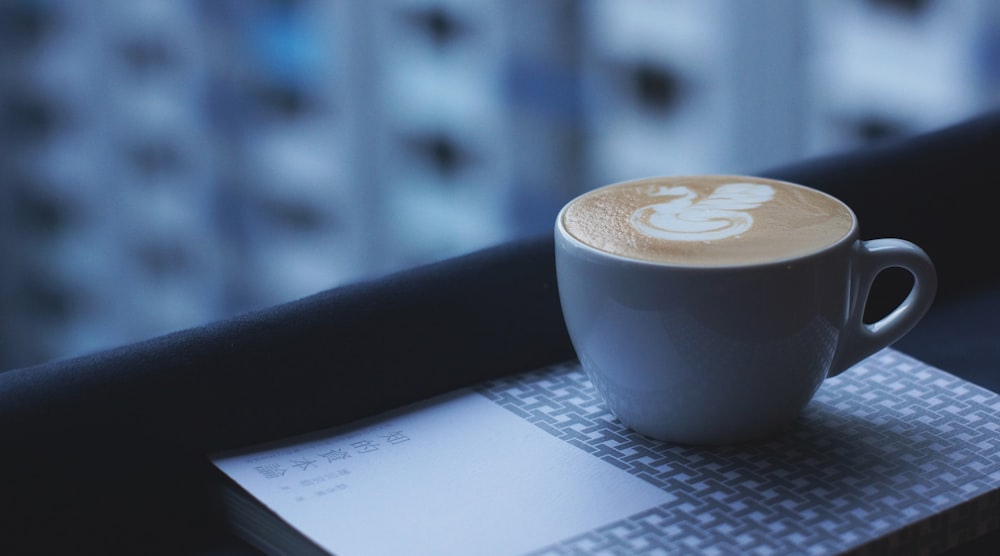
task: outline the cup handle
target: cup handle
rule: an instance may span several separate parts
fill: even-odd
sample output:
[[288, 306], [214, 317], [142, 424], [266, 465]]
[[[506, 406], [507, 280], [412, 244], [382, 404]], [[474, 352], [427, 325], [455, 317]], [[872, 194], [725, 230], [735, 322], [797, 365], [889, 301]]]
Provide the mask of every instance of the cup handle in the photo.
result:
[[[937, 287], [937, 278], [934, 266], [927, 254], [917, 245], [903, 239], [875, 239], [857, 242], [854, 254], [854, 270], [852, 274], [852, 291], [848, 316], [828, 377], [837, 375], [869, 356], [897, 341], [912, 329], [924, 316], [933, 302]], [[872, 285], [879, 273], [887, 269], [899, 267], [907, 271], [913, 276], [913, 287], [905, 299], [885, 317], [871, 324], [863, 323], [864, 311]]]

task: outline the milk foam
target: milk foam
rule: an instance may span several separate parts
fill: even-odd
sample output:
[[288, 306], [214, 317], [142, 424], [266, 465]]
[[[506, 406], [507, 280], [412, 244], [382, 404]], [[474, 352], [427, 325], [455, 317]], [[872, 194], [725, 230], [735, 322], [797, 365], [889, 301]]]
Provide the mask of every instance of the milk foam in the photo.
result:
[[592, 247], [621, 256], [665, 263], [692, 265], [730, 265], [781, 260], [818, 251], [844, 238], [854, 228], [854, 216], [843, 203], [817, 190], [780, 181], [746, 176], [724, 176], [709, 175], [651, 178], [610, 185], [584, 194], [569, 203], [562, 215], [562, 224], [571, 236]]
[[639, 232], [655, 238], [678, 241], [699, 241], [716, 240], [738, 235], [749, 230], [753, 224], [751, 210], [774, 198], [774, 190], [770, 185], [749, 183], [726, 183], [719, 186], [705, 198], [685, 186], [650, 186], [647, 194], [651, 197], [668, 197], [672, 200], [644, 206], [631, 214], [630, 223]]

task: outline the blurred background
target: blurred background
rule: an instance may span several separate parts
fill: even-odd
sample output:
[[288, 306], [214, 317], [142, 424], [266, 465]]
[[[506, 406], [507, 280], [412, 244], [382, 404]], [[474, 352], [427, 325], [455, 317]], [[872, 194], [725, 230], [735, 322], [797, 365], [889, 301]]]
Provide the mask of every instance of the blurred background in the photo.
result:
[[1000, 104], [1000, 3], [993, 0], [269, 0], [3, 0], [0, 4], [0, 371], [148, 338], [550, 229], [557, 210], [568, 198], [603, 183], [655, 174], [750, 171], [942, 127]]

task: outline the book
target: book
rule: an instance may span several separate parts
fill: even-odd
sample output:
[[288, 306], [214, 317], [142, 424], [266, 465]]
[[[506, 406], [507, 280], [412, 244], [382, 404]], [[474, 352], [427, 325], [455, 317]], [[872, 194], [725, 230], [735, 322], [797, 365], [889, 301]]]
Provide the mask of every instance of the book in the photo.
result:
[[609, 411], [576, 361], [506, 377], [440, 396], [353, 425], [210, 456], [224, 476], [224, 502], [233, 530], [267, 554], [550, 555], [605, 554], [937, 554], [1000, 528], [1000, 396], [890, 348], [827, 380], [790, 430], [767, 441], [740, 446], [708, 447], [682, 446], [649, 439], [624, 427]]

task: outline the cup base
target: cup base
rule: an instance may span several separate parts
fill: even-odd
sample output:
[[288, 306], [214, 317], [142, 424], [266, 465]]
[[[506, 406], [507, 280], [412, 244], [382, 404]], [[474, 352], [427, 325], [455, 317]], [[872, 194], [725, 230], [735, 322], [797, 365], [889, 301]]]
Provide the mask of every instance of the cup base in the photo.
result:
[[672, 430], [657, 429], [631, 425], [616, 414], [616, 419], [625, 427], [651, 440], [682, 446], [697, 447], [738, 447], [768, 443], [784, 436], [792, 431], [795, 419], [789, 422], [784, 422], [770, 427], [753, 430], [743, 430], [736, 432], [705, 431], [699, 434], [689, 431], [679, 432]]
[[611, 379], [592, 360], [584, 359], [582, 366], [609, 411], [625, 427], [648, 438], [674, 444], [693, 446], [716, 446], [741, 445], [765, 442], [786, 432], [808, 404], [815, 390], [806, 385], [778, 398], [780, 402], [765, 395], [765, 391], [755, 391], [752, 384], [723, 393], [712, 387], [710, 381], [697, 387], [690, 384], [686, 395], [677, 395], [677, 389], [652, 389], [626, 386]]

